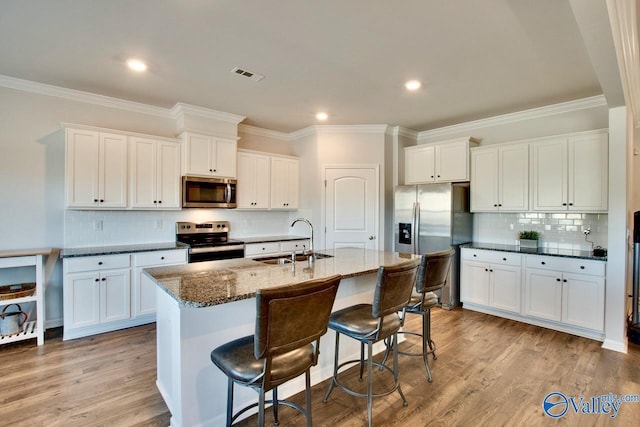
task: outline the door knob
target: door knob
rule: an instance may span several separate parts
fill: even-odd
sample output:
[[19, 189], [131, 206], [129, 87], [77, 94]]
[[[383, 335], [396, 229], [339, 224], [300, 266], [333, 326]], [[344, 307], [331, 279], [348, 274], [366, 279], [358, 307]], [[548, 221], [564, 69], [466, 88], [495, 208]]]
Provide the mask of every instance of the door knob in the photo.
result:
[[371, 235], [373, 236], [369, 236], [368, 239], [370, 240], [374, 240], [375, 238], [375, 236]]

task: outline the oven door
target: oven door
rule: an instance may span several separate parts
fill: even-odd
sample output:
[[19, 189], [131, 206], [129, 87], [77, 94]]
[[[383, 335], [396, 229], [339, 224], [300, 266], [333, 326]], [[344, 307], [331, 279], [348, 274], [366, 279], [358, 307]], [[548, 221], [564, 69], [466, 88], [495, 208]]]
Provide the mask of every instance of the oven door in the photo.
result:
[[209, 261], [239, 258], [244, 258], [244, 244], [239, 245], [230, 245], [194, 248], [190, 248], [188, 260], [189, 263]]
[[236, 190], [237, 180], [233, 179], [193, 177], [187, 176], [183, 176], [182, 181], [182, 207], [191, 208], [233, 208], [237, 207], [236, 198]]

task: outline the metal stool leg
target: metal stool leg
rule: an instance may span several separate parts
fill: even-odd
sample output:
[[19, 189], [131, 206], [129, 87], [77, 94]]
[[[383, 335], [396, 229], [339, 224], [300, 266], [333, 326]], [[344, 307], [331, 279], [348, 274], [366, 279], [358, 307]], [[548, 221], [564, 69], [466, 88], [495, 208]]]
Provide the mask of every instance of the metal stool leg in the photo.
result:
[[432, 376], [428, 360], [429, 349], [428, 351], [429, 343], [429, 338], [428, 336], [429, 332], [428, 312], [423, 312], [422, 316], [423, 318], [423, 325], [422, 338], [423, 336], [422, 345], [422, 351], [423, 361], [427, 371], [428, 378], [428, 382], [432, 382]]
[[367, 406], [368, 426], [371, 427], [372, 425], [372, 416], [373, 394], [373, 383], [372, 374], [373, 376], [372, 367], [372, 343], [370, 340], [368, 343], [368, 348], [367, 371], [368, 375], [367, 382]]
[[336, 383], [336, 379], [338, 371], [338, 367], [339, 341], [339, 337], [340, 333], [336, 332], [335, 348], [334, 355], [334, 371], [332, 379], [329, 388], [325, 394], [322, 401], [326, 403], [328, 398], [332, 391]]
[[233, 412], [232, 414], [233, 408], [233, 382], [229, 376], [228, 381], [228, 386], [227, 403], [226, 426], [227, 427], [231, 427]]
[[273, 407], [274, 421], [274, 425], [279, 425], [278, 414], [278, 398], [277, 387], [273, 388], [272, 392], [273, 398], [272, 396], [273, 401], [272, 405]]
[[312, 415], [311, 404], [312, 406], [311, 399], [311, 390], [310, 375], [310, 371], [308, 368], [305, 374], [306, 390], [306, 404], [307, 402], [306, 409], [307, 427], [312, 427]]
[[264, 389], [260, 388], [259, 393], [258, 424], [259, 427], [264, 427], [265, 423], [265, 419], [264, 421], [265, 415], [264, 413], [265, 409], [265, 394]]

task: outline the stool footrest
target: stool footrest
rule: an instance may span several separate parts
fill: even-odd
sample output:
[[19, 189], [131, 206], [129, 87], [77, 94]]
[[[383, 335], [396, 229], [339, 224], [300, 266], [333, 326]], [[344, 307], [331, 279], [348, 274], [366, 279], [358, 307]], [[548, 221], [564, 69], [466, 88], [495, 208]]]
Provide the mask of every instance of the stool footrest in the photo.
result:
[[[335, 384], [337, 386], [344, 391], [349, 394], [356, 397], [368, 397], [367, 393], [361, 393], [348, 388], [339, 380], [338, 375], [335, 375], [332, 380]], [[399, 384], [399, 380], [394, 378], [394, 383], [393, 387], [389, 390], [383, 392], [377, 393], [373, 393], [371, 397], [380, 397], [389, 395], [398, 390]], [[372, 365], [378, 367], [379, 371], [386, 370], [393, 375], [393, 370], [384, 364], [378, 362], [372, 361]], [[344, 362], [339, 365], [337, 369], [340, 370], [344, 366], [351, 364], [357, 364], [361, 363], [359, 359], [355, 359]], [[367, 362], [366, 358], [363, 363]]]

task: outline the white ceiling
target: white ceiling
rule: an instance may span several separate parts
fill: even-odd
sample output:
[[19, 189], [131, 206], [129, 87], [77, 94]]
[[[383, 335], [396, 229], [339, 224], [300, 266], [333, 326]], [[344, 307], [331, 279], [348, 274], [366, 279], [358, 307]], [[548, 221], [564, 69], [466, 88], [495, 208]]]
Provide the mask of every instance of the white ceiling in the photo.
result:
[[[398, 125], [419, 131], [605, 93], [608, 103], [623, 103], [605, 0], [265, 0], [0, 0], [0, 75], [4, 75], [169, 108], [181, 102], [248, 117], [243, 123], [287, 133], [315, 124], [314, 112], [323, 110], [331, 114], [327, 124], [383, 124]], [[123, 64], [127, 57], [143, 58], [151, 67], [144, 75], [133, 74]], [[267, 76], [258, 83], [229, 72], [235, 66]], [[416, 93], [407, 93], [402, 85], [406, 79], [421, 79], [424, 87]]]

